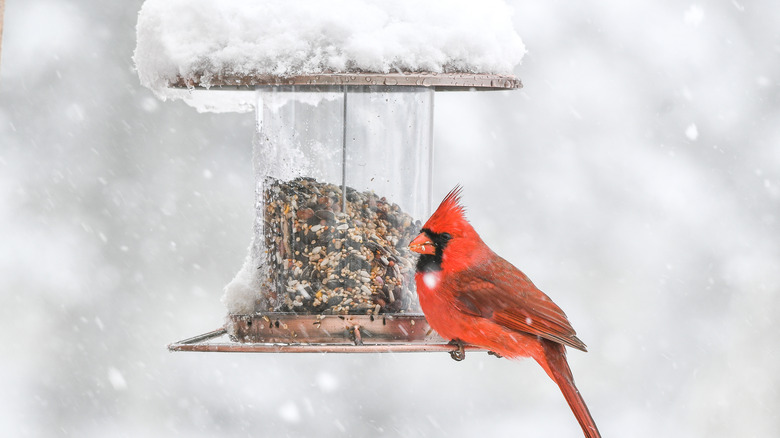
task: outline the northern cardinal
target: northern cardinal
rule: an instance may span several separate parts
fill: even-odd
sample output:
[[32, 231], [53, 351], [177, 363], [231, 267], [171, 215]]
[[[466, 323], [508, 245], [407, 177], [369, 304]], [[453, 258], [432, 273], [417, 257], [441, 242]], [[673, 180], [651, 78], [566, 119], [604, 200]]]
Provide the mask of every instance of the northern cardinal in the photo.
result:
[[531, 357], [539, 363], [559, 387], [587, 437], [601, 437], [597, 427], [576, 386], [566, 359], [565, 345], [587, 352], [585, 345], [576, 335], [564, 312], [545, 294], [537, 288], [525, 274], [492, 251], [482, 240], [464, 216], [464, 209], [460, 203], [460, 187], [456, 187], [445, 198], [423, 227], [420, 234], [410, 243], [409, 248], [420, 255], [416, 268], [416, 285], [422, 310], [431, 327], [444, 338], [459, 346], [459, 352], [453, 352], [453, 358], [460, 360], [464, 357], [463, 344], [469, 344], [483, 348], [500, 357], [514, 358]]

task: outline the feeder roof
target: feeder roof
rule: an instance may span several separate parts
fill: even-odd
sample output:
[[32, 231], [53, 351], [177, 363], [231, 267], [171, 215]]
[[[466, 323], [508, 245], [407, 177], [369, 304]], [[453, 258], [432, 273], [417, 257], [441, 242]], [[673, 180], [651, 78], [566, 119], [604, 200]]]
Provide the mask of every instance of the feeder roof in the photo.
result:
[[[512, 23], [512, 10], [501, 0], [468, 1], [464, 0], [295, 0], [146, 0], [139, 13], [134, 61], [142, 84], [151, 88], [159, 98], [192, 98], [191, 93], [180, 88], [288, 84], [297, 83], [322, 75], [319, 84], [347, 84], [356, 75], [372, 78], [362, 85], [416, 85], [440, 87], [469, 86], [492, 88], [516, 88], [520, 83], [510, 74], [525, 54], [525, 48]], [[226, 111], [251, 109], [250, 99], [237, 105], [233, 97], [230, 105], [217, 103], [201, 110]]]

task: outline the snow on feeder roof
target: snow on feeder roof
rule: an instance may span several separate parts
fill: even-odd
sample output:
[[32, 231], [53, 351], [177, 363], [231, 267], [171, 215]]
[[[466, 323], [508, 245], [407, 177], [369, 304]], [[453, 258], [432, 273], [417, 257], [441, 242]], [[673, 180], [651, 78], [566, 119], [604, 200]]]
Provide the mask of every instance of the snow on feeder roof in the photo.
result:
[[[477, 5], [461, 0], [398, 1], [392, 2], [347, 0], [286, 2], [277, 0], [147, 0], [139, 13], [135, 61], [141, 82], [162, 99], [182, 99], [202, 112], [256, 111], [258, 134], [253, 148], [256, 189], [254, 237], [245, 264], [225, 289], [223, 300], [229, 312], [225, 328], [170, 345], [171, 350], [268, 352], [277, 351], [381, 352], [392, 351], [453, 351], [452, 347], [431, 330], [420, 309], [414, 285], [415, 257], [406, 247], [429, 213], [431, 203], [433, 90], [507, 90], [522, 86], [511, 72], [526, 50], [511, 24], [511, 11], [502, 1], [488, 0]], [[211, 342], [227, 333], [232, 343]]]
[[400, 0], [392, 2], [373, 0], [298, 0], [293, 2], [278, 0], [146, 0], [139, 14], [134, 59], [141, 83], [162, 99], [183, 99], [201, 111], [250, 111], [253, 98], [239, 95], [201, 97], [191, 92], [194, 87], [313, 84], [366, 85], [419, 85], [447, 89], [458, 87], [496, 89], [518, 88], [521, 84], [511, 73], [525, 53], [525, 47], [512, 24], [512, 10], [502, 0], [488, 0], [478, 3], [461, 0]]

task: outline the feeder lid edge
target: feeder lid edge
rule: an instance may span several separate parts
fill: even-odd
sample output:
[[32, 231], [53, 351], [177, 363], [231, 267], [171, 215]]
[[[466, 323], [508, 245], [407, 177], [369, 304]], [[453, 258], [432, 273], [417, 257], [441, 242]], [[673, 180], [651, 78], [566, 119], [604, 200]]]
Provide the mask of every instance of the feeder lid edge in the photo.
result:
[[422, 72], [406, 72], [402, 73], [330, 73], [299, 75], [286, 77], [265, 74], [249, 75], [225, 75], [206, 77], [197, 74], [187, 78], [179, 76], [168, 86], [172, 88], [233, 88], [237, 89], [270, 86], [372, 86], [431, 87], [437, 91], [475, 91], [508, 90], [522, 88], [522, 83], [515, 75], [476, 73], [444, 73]]

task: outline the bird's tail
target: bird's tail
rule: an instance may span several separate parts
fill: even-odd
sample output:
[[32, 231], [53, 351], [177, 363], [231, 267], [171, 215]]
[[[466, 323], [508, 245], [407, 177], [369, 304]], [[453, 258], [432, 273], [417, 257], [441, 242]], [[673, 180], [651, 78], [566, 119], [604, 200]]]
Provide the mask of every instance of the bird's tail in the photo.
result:
[[575, 385], [572, 373], [567, 363], [565, 347], [561, 344], [544, 339], [541, 339], [544, 349], [544, 361], [537, 360], [559, 387], [583, 430], [584, 434], [587, 438], [601, 438], [600, 433], [580, 393]]

